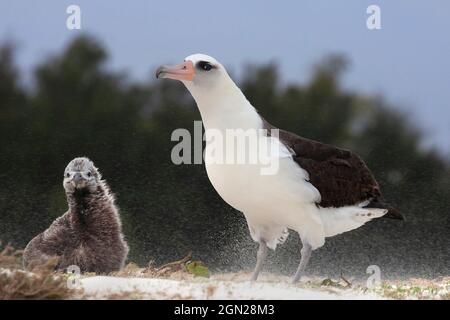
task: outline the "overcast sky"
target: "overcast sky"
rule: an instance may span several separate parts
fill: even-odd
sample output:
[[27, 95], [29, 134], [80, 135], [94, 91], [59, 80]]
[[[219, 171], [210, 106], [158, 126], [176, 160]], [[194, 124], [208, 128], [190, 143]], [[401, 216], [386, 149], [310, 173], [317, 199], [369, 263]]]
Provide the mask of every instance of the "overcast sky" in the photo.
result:
[[[409, 112], [426, 134], [428, 144], [450, 154], [450, 1], [426, 0], [367, 1], [363, 0], [325, 1], [320, 0], [296, 1], [229, 0], [225, 1], [155, 1], [75, 0], [71, 1], [53, 0], [28, 1], [20, 0], [1, 0], [0, 5], [0, 42], [10, 38], [19, 44], [18, 62], [22, 70], [29, 73], [34, 65], [53, 53], [58, 53], [79, 31], [66, 29], [66, 7], [72, 3], [81, 6], [82, 31], [98, 37], [111, 53], [110, 67], [119, 70], [125, 70], [135, 79], [150, 79], [156, 65], [181, 61], [188, 54], [200, 52], [212, 55], [231, 69], [232, 73], [241, 74], [246, 63], [278, 62], [284, 80], [303, 82], [310, 76], [312, 65], [329, 53], [343, 53], [351, 60], [351, 68], [344, 78], [346, 88], [385, 96], [388, 102]], [[366, 26], [366, 9], [372, 3], [381, 7], [381, 30], [368, 30]]]

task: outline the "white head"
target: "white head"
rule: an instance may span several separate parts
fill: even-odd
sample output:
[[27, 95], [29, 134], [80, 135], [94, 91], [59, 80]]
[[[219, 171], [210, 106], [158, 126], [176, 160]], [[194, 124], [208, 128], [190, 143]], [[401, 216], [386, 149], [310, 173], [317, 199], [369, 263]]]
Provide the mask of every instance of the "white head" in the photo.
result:
[[173, 66], [162, 66], [157, 69], [156, 74], [156, 78], [168, 78], [182, 81], [197, 102], [199, 98], [207, 96], [211, 93], [215, 93], [226, 90], [231, 87], [237, 88], [229, 76], [222, 64], [212, 57], [204, 54], [194, 54], [185, 58], [183, 63]]

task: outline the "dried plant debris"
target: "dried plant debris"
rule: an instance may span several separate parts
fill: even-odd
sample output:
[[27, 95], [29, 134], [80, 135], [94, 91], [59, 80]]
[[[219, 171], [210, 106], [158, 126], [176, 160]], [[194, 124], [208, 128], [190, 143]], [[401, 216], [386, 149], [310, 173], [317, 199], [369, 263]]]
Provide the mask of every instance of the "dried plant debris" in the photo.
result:
[[22, 260], [23, 250], [16, 250], [9, 244], [3, 247], [1, 240], [0, 242], [0, 268], [21, 268], [22, 266]]
[[180, 272], [186, 271], [186, 265], [190, 260], [192, 257], [192, 252], [188, 252], [186, 256], [183, 258], [179, 260], [165, 264], [159, 267], [155, 268], [151, 265], [147, 268], [147, 271], [151, 273], [153, 272], [156, 276], [165, 276], [178, 272], [182, 271]]
[[431, 300], [450, 300], [450, 277], [444, 277], [442, 278], [433, 280], [421, 279], [411, 279], [407, 281], [394, 281], [384, 282], [378, 286], [365, 290], [370, 291], [385, 297], [393, 299], [408, 299]]
[[129, 263], [120, 271], [112, 273], [113, 276], [126, 277], [135, 277], [158, 278], [168, 278], [180, 280], [198, 277], [210, 277], [210, 270], [200, 261], [192, 261], [192, 252], [188, 252], [182, 259], [159, 266], [155, 265], [154, 261], [150, 261], [146, 268], [141, 268], [137, 265], [133, 263]]
[[350, 282], [346, 277], [345, 278], [342, 272], [341, 273], [341, 277], [340, 275], [341, 280], [343, 280], [346, 286], [346, 287], [351, 288], [352, 286], [351, 280]]
[[326, 290], [332, 292], [337, 290], [341, 292], [351, 290], [368, 294], [373, 293], [382, 298], [401, 300], [419, 299], [422, 300], [450, 300], [450, 277], [444, 277], [432, 280], [428, 279], [410, 279], [402, 281], [395, 280], [384, 281], [379, 284], [372, 287], [367, 287], [365, 283], [351, 281], [347, 279], [341, 274], [340, 279], [332, 279], [328, 278], [322, 279], [314, 277], [306, 281], [293, 285], [302, 288], [309, 288], [321, 290]]
[[331, 280], [333, 279], [327, 278], [323, 280], [320, 285], [324, 287], [331, 287], [342, 288], [344, 287], [341, 283], [337, 281], [335, 281]]
[[110, 273], [111, 276], [122, 277], [138, 277], [142, 276], [144, 268], [139, 267], [138, 265], [132, 262], [131, 262], [126, 265], [121, 270]]
[[67, 284], [67, 276], [63, 274], [54, 272], [57, 263], [57, 259], [50, 259], [45, 264], [37, 266], [30, 271], [20, 270], [22, 269], [0, 268], [0, 300], [33, 299], [64, 299], [75, 298], [82, 292], [70, 289]]
[[[0, 299], [89, 299], [97, 297], [87, 295], [81, 289], [71, 289], [68, 285], [69, 275], [55, 270], [58, 261], [56, 257], [44, 263], [38, 263], [30, 267], [29, 271], [23, 270], [22, 261], [22, 250], [16, 250], [9, 244], [2, 246], [0, 241]], [[450, 300], [450, 276], [432, 280], [420, 279], [410, 279], [406, 281], [385, 281], [375, 287], [367, 288], [364, 283], [358, 283], [341, 275], [339, 279], [311, 277], [306, 281], [290, 286], [336, 293], [352, 291], [366, 293], [373, 293], [382, 298], [395, 299], [435, 299]], [[192, 252], [188, 252], [182, 259], [159, 266], [152, 261], [144, 269], [133, 263], [129, 263], [122, 270], [108, 274], [112, 277], [137, 278], [158, 278], [185, 281], [187, 285], [197, 282], [210, 281], [209, 285], [205, 288], [207, 297], [212, 297], [217, 289], [217, 281], [234, 282], [247, 281], [249, 276], [246, 272], [238, 273], [216, 274], [211, 277], [209, 269], [201, 262], [192, 259]], [[133, 290], [124, 292], [112, 292], [100, 298], [103, 299], [149, 299], [154, 297], [146, 293]], [[261, 280], [262, 282], [277, 284], [290, 282], [288, 277], [272, 274], [265, 274]], [[86, 278], [98, 275], [93, 273], [85, 273], [80, 276]], [[155, 293], [155, 297], [163, 297], [163, 293]], [[177, 296], [170, 296], [172, 300]], [[195, 299], [194, 295], [190, 298]]]

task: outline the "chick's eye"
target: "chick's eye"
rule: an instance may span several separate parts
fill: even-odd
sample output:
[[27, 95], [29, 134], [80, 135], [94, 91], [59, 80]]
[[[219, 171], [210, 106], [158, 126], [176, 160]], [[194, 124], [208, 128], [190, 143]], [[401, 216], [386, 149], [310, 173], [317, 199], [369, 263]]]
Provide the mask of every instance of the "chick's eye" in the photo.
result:
[[66, 177], [69, 178], [70, 177], [70, 173], [66, 173]]
[[89, 171], [87, 174], [88, 177], [91, 177], [92, 175], [91, 171], [90, 173]]

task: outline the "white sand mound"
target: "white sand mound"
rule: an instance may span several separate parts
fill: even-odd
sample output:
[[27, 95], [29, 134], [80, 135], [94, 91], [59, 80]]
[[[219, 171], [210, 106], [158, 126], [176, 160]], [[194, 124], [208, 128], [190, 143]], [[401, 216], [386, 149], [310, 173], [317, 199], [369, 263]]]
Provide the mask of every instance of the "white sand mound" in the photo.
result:
[[383, 297], [350, 289], [326, 288], [305, 288], [301, 285], [293, 285], [287, 282], [268, 282], [262, 281], [258, 282], [209, 279], [179, 280], [169, 279], [147, 278], [130, 278], [99, 276], [81, 279], [81, 284], [86, 295], [95, 298], [115, 298], [168, 299], [262, 299], [304, 300], [317, 299], [325, 300], [344, 299], [381, 299]]

